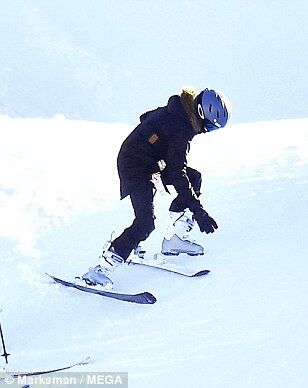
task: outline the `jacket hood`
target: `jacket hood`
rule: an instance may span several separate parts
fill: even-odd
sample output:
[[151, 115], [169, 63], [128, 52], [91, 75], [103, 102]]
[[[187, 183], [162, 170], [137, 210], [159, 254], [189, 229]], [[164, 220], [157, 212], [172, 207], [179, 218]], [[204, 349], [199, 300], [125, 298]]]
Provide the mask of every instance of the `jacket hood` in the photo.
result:
[[158, 108], [152, 111], [148, 111], [140, 116], [140, 122], [145, 124], [149, 121], [153, 120], [154, 118], [158, 119], [162, 113], [162, 109], [167, 109], [167, 112], [176, 118], [176, 119], [181, 121], [183, 125], [190, 129], [190, 135], [191, 139], [195, 134], [202, 133], [203, 126], [202, 125], [202, 121], [197, 112], [195, 108], [195, 97], [197, 96], [197, 92], [193, 89], [186, 88], [182, 90], [181, 95], [174, 95], [169, 98], [168, 102], [166, 107], [162, 108]]
[[170, 97], [167, 104], [167, 109], [169, 113], [174, 115], [181, 116], [182, 119], [187, 120], [187, 118], [185, 112], [183, 109], [180, 96], [176, 95], [174, 95]]

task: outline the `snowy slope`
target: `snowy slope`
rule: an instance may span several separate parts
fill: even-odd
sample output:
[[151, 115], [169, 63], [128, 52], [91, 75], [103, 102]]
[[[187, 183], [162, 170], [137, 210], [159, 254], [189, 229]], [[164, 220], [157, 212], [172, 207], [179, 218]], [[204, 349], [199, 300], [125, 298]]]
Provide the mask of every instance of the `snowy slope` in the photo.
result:
[[[104, 124], [65, 120], [61, 116], [51, 120], [31, 119], [12, 119], [0, 117], [0, 248], [1, 258], [0, 281], [0, 299], [1, 319], [10, 355], [9, 370], [30, 370], [61, 366], [91, 354], [93, 362], [75, 370], [92, 371], [129, 371], [129, 387], [285, 387], [306, 387], [308, 383], [307, 368], [307, 265], [308, 119], [290, 120], [237, 125], [195, 138], [188, 162], [204, 174], [202, 203], [219, 224], [218, 232], [210, 236], [194, 232], [194, 237], [205, 244], [207, 252], [203, 258], [190, 258], [179, 264], [197, 269], [208, 268], [213, 272], [207, 278], [185, 279], [143, 268], [122, 267], [117, 274], [117, 290], [133, 292], [148, 290], [157, 296], [158, 302], [152, 306], [142, 306], [85, 295], [50, 284], [43, 275], [45, 271], [69, 278], [95, 264], [103, 244], [113, 230], [117, 234], [132, 221], [133, 214], [128, 200], [119, 201], [116, 162], [117, 149], [131, 128], [121, 124]], [[171, 198], [166, 194], [155, 196], [157, 227], [144, 246], [154, 253], [159, 247]], [[1, 358], [0, 367], [5, 365]]]

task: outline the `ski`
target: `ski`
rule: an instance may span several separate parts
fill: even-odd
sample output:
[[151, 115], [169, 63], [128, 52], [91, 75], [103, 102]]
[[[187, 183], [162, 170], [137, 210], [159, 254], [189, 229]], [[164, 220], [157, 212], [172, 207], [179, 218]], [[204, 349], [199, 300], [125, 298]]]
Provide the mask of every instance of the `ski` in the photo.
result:
[[187, 277], [198, 277], [206, 275], [210, 273], [210, 270], [204, 269], [206, 270], [201, 270], [196, 272], [190, 273], [179, 270], [175, 268], [172, 264], [168, 266], [168, 264], [157, 264], [153, 263], [141, 262], [131, 261], [130, 264], [135, 265], [143, 266], [151, 268], [153, 268], [169, 272], [179, 275]]
[[99, 295], [104, 297], [111, 298], [123, 301], [136, 303], [141, 304], [155, 304], [156, 300], [155, 296], [148, 292], [144, 292], [137, 294], [116, 293], [116, 292], [105, 291], [100, 289], [92, 289], [94, 288], [84, 286], [71, 282], [55, 277], [46, 273], [54, 282], [62, 285], [68, 287], [74, 288], [84, 292]]
[[5, 380], [9, 375], [11, 378], [24, 377], [35, 376], [39, 375], [48, 374], [56, 372], [58, 372], [70, 369], [77, 366], [88, 364], [89, 360], [90, 360], [90, 356], [89, 356], [84, 359], [76, 363], [63, 367], [54, 369], [39, 371], [28, 372], [24, 372], [14, 373], [12, 374], [8, 372], [4, 372], [6, 375], [6, 377], [1, 377], [0, 380]]

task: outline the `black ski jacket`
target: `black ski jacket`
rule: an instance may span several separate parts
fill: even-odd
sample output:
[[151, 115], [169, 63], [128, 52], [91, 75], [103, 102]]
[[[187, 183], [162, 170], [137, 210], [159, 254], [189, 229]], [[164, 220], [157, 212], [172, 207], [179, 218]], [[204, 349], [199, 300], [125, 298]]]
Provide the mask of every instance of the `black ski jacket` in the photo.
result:
[[186, 156], [189, 150], [190, 141], [196, 134], [190, 122], [189, 118], [182, 106], [180, 95], [170, 96], [167, 106], [158, 108], [155, 110], [144, 113], [140, 118], [140, 123], [125, 140], [122, 145], [118, 157], [118, 171], [120, 180], [121, 196], [122, 199], [131, 193], [135, 187], [144, 181], [148, 181], [153, 173], [161, 171], [157, 162], [163, 159], [167, 166], [161, 173], [162, 180], [165, 185], [173, 185], [181, 199], [187, 203], [189, 208], [193, 212], [202, 207], [193, 190], [186, 173], [187, 161]]

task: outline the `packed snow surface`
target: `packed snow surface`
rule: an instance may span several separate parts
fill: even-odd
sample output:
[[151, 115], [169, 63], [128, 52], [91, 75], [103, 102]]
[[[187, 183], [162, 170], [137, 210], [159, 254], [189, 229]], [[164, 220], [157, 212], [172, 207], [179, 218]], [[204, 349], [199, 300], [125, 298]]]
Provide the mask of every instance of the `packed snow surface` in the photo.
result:
[[[104, 371], [129, 372], [129, 387], [186, 387], [303, 388], [308, 386], [307, 332], [308, 210], [308, 119], [286, 120], [235, 125], [194, 138], [189, 156], [189, 164], [203, 173], [202, 201], [205, 208], [217, 221], [219, 229], [212, 235], [201, 234], [195, 227], [193, 237], [205, 246], [206, 253], [203, 257], [169, 259], [186, 269], [211, 269], [211, 274], [202, 278], [185, 278], [142, 267], [122, 266], [116, 274], [115, 290], [132, 293], [148, 290], [159, 299], [155, 305], [139, 305], [112, 300], [51, 284], [44, 272], [70, 280], [97, 263], [102, 246], [114, 230], [116, 236], [133, 221], [133, 213], [128, 199], [120, 201], [116, 162], [119, 147], [132, 128], [124, 124], [108, 124], [67, 120], [62, 117], [51, 119], [12, 119], [1, 116], [0, 121], [0, 306], [3, 310], [0, 316], [9, 355], [8, 371], [33, 371], [64, 366], [90, 355], [92, 363], [73, 369], [77, 371]], [[175, 193], [158, 192], [155, 197], [156, 229], [143, 245], [149, 252], [158, 253], [168, 218], [168, 207]], [[0, 368], [6, 366], [1, 356]]]

